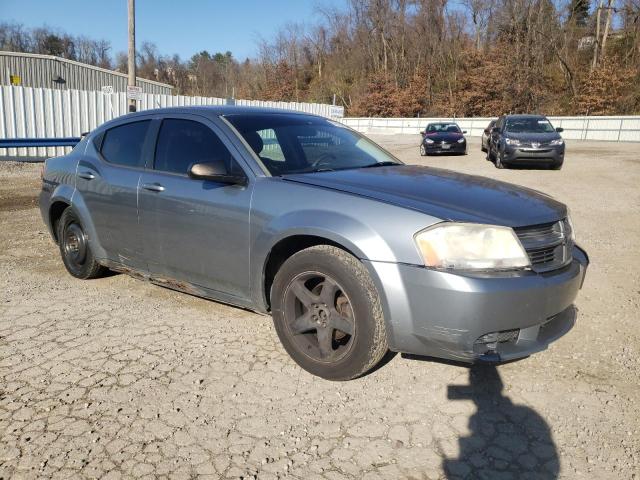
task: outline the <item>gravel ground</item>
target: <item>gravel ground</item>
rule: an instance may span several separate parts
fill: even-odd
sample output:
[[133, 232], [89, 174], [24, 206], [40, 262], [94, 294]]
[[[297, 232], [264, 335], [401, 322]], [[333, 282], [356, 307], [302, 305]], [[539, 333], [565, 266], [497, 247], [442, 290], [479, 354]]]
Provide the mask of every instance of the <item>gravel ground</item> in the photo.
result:
[[362, 379], [344, 383], [327, 382], [303, 372], [285, 355], [269, 318], [153, 286], [120, 274], [93, 281], [77, 281], [64, 272], [57, 250], [40, 219], [35, 199], [39, 186], [39, 165], [0, 162], [0, 478], [65, 477], [192, 477], [198, 475], [238, 478], [340, 478], [629, 479], [640, 477], [639, 335], [640, 305], [640, 144], [569, 143], [564, 170], [497, 170], [480, 155], [477, 139], [471, 139], [471, 153], [464, 157], [419, 158], [416, 137], [376, 137], [406, 162], [433, 165], [498, 178], [546, 191], [571, 206], [580, 243], [589, 251], [592, 263], [577, 303], [580, 318], [573, 331], [537, 356], [497, 367], [473, 368], [395, 356], [386, 365]]

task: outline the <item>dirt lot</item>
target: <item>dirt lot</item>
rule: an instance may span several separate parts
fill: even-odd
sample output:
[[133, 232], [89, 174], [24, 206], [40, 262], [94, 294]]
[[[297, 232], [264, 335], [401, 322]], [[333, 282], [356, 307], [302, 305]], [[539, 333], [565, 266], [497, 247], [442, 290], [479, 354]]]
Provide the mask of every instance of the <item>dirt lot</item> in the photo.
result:
[[564, 170], [497, 170], [480, 155], [477, 139], [472, 139], [469, 156], [420, 159], [414, 137], [376, 137], [403, 160], [494, 177], [546, 191], [571, 206], [580, 243], [589, 251], [592, 263], [578, 300], [579, 320], [575, 329], [540, 355], [496, 368], [469, 368], [395, 356], [386, 366], [359, 380], [346, 383], [330, 383], [301, 372], [281, 348], [269, 318], [149, 285], [120, 274], [85, 283], [67, 275], [35, 207], [40, 166], [0, 162], [0, 477], [192, 477], [198, 475], [238, 478], [344, 478], [625, 479], [640, 478], [640, 144], [570, 143]]

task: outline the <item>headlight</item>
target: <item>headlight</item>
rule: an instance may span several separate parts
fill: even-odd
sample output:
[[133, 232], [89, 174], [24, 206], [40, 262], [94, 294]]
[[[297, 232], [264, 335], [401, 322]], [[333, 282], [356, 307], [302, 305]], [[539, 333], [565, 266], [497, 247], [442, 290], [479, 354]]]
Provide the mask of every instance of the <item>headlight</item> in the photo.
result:
[[460, 143], [464, 143], [465, 141], [465, 139], [463, 138], [461, 138], [456, 142]]
[[506, 138], [505, 139], [505, 143], [508, 145], [513, 145], [517, 146], [520, 145], [520, 141], [518, 139]]
[[568, 226], [570, 230], [570, 235], [571, 241], [575, 243], [576, 238], [574, 225], [571, 217], [571, 213], [569, 209], [567, 207], [567, 215], [566, 219]]
[[434, 140], [430, 139], [429, 140], [428, 138], [424, 141], [429, 144], [433, 144], [434, 142]]
[[563, 145], [564, 143], [563, 139], [555, 139], [550, 142], [550, 145], [558, 146], [559, 145]]
[[415, 236], [415, 241], [424, 261], [425, 266], [437, 269], [470, 270], [499, 270], [522, 269], [530, 266], [529, 259], [514, 231], [509, 227], [464, 223], [442, 223], [418, 232]]

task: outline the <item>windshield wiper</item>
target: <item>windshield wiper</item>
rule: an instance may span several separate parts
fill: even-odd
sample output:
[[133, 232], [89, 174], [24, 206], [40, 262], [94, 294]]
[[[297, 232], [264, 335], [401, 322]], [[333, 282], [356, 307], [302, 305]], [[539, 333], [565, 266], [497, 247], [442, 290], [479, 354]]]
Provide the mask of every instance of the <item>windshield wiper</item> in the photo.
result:
[[360, 167], [361, 168], [373, 168], [377, 167], [390, 166], [400, 165], [402, 164], [396, 162], [390, 161], [384, 161], [382, 162], [378, 162], [373, 164], [367, 165]]

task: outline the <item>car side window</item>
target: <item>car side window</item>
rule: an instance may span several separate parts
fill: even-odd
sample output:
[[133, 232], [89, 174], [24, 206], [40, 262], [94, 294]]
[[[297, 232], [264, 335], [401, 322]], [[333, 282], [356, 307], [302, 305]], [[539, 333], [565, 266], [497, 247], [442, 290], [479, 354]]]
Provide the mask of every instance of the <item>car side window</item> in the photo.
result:
[[132, 167], [141, 167], [144, 163], [142, 156], [143, 147], [150, 123], [149, 120], [129, 123], [112, 128], [106, 131], [102, 140], [100, 152], [107, 162], [115, 164]]
[[193, 164], [200, 163], [223, 163], [228, 172], [236, 172], [240, 169], [236, 165], [230, 152], [214, 132], [208, 127], [200, 122], [182, 119], [164, 119], [158, 135], [153, 168], [156, 170], [186, 175]]

